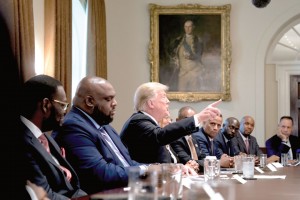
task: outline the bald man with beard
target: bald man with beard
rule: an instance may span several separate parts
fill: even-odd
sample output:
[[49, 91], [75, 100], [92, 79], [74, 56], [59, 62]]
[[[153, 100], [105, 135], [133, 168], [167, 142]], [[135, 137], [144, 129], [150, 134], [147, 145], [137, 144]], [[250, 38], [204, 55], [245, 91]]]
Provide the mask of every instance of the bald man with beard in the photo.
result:
[[61, 130], [57, 133], [56, 140], [59, 144], [65, 148], [66, 152], [67, 158], [73, 165], [80, 179], [82, 188], [85, 188], [85, 191], [90, 194], [104, 190], [127, 186], [128, 181], [128, 168], [131, 166], [139, 166], [142, 170], [146, 170], [147, 166], [139, 163], [131, 159], [127, 150], [120, 139], [118, 133], [109, 125], [113, 120], [116, 110], [117, 102], [115, 98], [116, 93], [112, 85], [105, 79], [98, 77], [85, 77], [80, 81], [73, 101], [73, 105], [70, 111], [65, 117]]

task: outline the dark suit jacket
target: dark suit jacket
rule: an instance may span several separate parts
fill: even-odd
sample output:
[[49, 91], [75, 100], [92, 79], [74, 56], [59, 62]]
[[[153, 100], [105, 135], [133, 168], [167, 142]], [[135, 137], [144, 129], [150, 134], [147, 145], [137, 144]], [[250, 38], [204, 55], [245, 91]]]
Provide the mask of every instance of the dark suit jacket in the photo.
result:
[[196, 128], [193, 117], [187, 118], [174, 123], [169, 124], [163, 128], [159, 127], [150, 117], [146, 115], [141, 112], [137, 112], [132, 115], [127, 121], [124, 125], [122, 130], [120, 136], [123, 142], [127, 147], [132, 158], [137, 161], [145, 163], [152, 163], [161, 162], [161, 154], [164, 145], [169, 144], [174, 141], [197, 130], [197, 126]]
[[[274, 155], [281, 157], [281, 153], [286, 153], [289, 151], [290, 147], [287, 145], [281, 142], [282, 140], [276, 135], [274, 135], [265, 142], [266, 146], [267, 154], [268, 157]], [[298, 137], [290, 134], [289, 139], [291, 146], [293, 155], [293, 159], [297, 159], [296, 153], [297, 149], [300, 149], [300, 142]]]
[[[128, 182], [128, 168], [125, 168], [117, 156], [107, 143], [102, 137], [99, 131], [88, 117], [81, 111], [73, 106], [69, 113], [65, 117], [62, 130], [57, 133], [56, 139], [60, 145], [64, 147], [66, 151], [66, 155], [69, 162], [73, 165], [79, 176], [82, 188], [89, 194], [103, 190], [126, 186]], [[132, 166], [141, 165], [131, 159], [127, 150], [121, 141], [119, 136], [115, 130], [109, 125], [105, 125], [104, 128], [131, 167]]]
[[[191, 152], [187, 141], [184, 136], [181, 138], [171, 143], [171, 145], [173, 149], [176, 153], [178, 158], [179, 158], [180, 163], [186, 164], [189, 160], [192, 160]], [[192, 133], [192, 140], [195, 147], [198, 158], [198, 160], [194, 160], [199, 164], [200, 168], [200, 170], [203, 171], [203, 169], [204, 159], [206, 155], [202, 153], [200, 148], [199, 148], [198, 144], [194, 138]]]
[[62, 157], [60, 153], [60, 149], [56, 142], [49, 135], [45, 134], [48, 140], [50, 151], [53, 156], [57, 159], [60, 164], [66, 168], [71, 172], [72, 176], [71, 183], [66, 179], [64, 174], [61, 170], [59, 166], [52, 157], [45, 149], [39, 141], [27, 127], [23, 123], [22, 125], [24, 142], [25, 142], [27, 147], [25, 153], [31, 167], [30, 167], [29, 171], [23, 173], [28, 173], [29, 180], [39, 186], [42, 186], [46, 191], [50, 199], [61, 200], [67, 199], [73, 197], [79, 197], [87, 194], [80, 189], [79, 181], [76, 173], [66, 159]]
[[[247, 153], [246, 148], [245, 142], [240, 134], [241, 133], [237, 133], [235, 137], [231, 139], [232, 145], [234, 149], [234, 155], [238, 155], [240, 152]], [[263, 153], [260, 149], [256, 139], [255, 137], [250, 135], [249, 138], [249, 154], [255, 155], [258, 156]]]
[[231, 144], [231, 140], [229, 140], [229, 145], [230, 143], [229, 147], [228, 144], [226, 142], [224, 137], [225, 137], [221, 131], [220, 133], [218, 133], [215, 139], [215, 141], [217, 145], [217, 147], [221, 153], [222, 154], [226, 154], [230, 156], [234, 156], [234, 150]]
[[203, 128], [199, 128], [201, 129], [197, 132], [193, 134], [194, 138], [197, 142], [200, 147], [201, 150], [204, 155], [205, 153], [205, 156], [215, 156], [219, 159], [221, 158], [222, 154], [219, 150], [216, 143], [215, 139], [213, 140], [214, 148], [214, 154], [212, 155], [211, 152], [211, 146], [209, 138], [207, 134], [205, 133]]

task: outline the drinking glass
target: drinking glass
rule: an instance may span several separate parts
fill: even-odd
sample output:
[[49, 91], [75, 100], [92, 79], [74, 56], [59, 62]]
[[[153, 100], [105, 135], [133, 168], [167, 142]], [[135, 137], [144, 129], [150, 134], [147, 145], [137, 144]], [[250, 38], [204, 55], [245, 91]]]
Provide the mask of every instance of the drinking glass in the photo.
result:
[[263, 168], [266, 166], [267, 162], [267, 154], [261, 154], [260, 157], [260, 167]]
[[255, 161], [255, 157], [251, 156], [247, 156], [243, 157], [243, 177], [246, 178], [253, 178], [254, 176], [254, 169]]
[[147, 200], [153, 200], [157, 199], [157, 189], [158, 175], [158, 171], [154, 170], [148, 170], [143, 174], [141, 174], [141, 169], [138, 167], [131, 167], [129, 168], [128, 177], [129, 177], [128, 182], [129, 189], [128, 198], [130, 200], [142, 200], [140, 199]]

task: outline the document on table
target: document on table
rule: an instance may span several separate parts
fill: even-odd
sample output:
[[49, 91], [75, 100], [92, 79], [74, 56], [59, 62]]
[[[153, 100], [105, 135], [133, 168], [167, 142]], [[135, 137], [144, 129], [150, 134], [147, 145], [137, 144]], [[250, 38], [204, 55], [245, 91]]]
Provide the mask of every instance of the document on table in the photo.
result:
[[254, 178], [261, 179], [285, 179], [286, 177], [286, 175], [254, 175]]

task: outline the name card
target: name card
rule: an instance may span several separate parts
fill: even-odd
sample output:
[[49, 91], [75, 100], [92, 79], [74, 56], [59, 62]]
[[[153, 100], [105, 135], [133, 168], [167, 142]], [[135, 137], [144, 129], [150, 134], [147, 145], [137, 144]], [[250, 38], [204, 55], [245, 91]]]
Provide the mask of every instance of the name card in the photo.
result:
[[272, 171], [277, 171], [277, 169], [270, 163], [266, 166]]
[[258, 167], [255, 167], [255, 171], [256, 170], [260, 173], [264, 173], [264, 171]]
[[272, 162], [274, 163], [270, 163], [277, 168], [282, 168], [283, 166], [281, 163], [277, 162]]
[[232, 176], [234, 177], [233, 178], [240, 182], [240, 183], [245, 184], [247, 181], [242, 178], [242, 177], [236, 174]]

